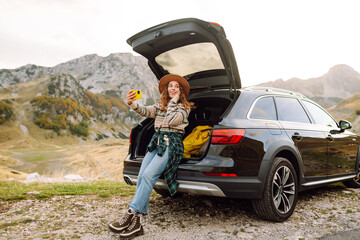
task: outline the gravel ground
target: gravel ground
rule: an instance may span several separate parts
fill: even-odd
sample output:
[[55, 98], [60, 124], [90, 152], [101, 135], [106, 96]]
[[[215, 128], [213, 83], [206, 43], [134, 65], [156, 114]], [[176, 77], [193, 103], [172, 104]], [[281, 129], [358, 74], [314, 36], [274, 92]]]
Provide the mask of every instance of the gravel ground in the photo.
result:
[[[145, 235], [135, 239], [277, 239], [317, 239], [331, 234], [360, 228], [360, 189], [348, 189], [340, 187], [329, 186], [322, 188], [300, 193], [298, 203], [294, 213], [286, 222], [276, 223], [260, 220], [252, 211], [250, 202], [245, 200], [188, 195], [173, 199], [164, 198], [159, 195], [152, 195], [150, 201], [150, 214], [143, 220]], [[50, 199], [40, 200], [0, 201], [0, 239], [119, 239], [118, 235], [111, 233], [107, 228], [108, 224], [114, 220], [119, 218], [126, 209], [131, 197], [114, 196], [107, 198], [102, 198], [95, 196], [57, 196]]]

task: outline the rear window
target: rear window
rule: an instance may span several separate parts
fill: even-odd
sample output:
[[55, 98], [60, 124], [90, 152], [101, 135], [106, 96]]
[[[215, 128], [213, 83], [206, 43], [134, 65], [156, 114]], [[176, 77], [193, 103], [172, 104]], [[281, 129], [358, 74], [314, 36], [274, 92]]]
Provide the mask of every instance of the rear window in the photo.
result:
[[224, 69], [223, 63], [216, 47], [213, 43], [198, 43], [189, 45], [170, 50], [159, 55], [154, 59], [166, 72], [183, 76], [198, 72], [219, 69]]

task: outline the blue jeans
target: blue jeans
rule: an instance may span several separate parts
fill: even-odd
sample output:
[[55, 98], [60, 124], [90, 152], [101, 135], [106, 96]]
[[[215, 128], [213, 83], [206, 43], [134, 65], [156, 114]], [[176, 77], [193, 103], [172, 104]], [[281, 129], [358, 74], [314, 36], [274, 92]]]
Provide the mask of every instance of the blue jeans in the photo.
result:
[[151, 152], [147, 152], [144, 158], [139, 172], [135, 196], [134, 197], [129, 205], [129, 207], [136, 211], [136, 212], [144, 214], [148, 214], [149, 201], [149, 197], [153, 189], [153, 187], [156, 182], [165, 169], [169, 158], [169, 152], [167, 147], [164, 155], [161, 157], [157, 155], [157, 151], [156, 149]]

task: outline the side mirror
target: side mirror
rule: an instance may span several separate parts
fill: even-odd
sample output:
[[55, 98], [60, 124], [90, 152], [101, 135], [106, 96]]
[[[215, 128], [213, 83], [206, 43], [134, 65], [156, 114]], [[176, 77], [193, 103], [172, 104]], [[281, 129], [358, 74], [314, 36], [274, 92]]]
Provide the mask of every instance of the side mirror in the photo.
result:
[[339, 122], [339, 126], [342, 132], [343, 131], [347, 129], [351, 129], [352, 127], [352, 125], [349, 121], [345, 120], [340, 120]]

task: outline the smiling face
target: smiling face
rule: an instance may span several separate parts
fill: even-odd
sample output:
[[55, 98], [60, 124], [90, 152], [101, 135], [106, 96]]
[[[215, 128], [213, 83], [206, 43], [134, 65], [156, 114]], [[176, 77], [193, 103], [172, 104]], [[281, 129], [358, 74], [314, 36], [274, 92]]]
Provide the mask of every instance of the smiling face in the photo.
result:
[[172, 98], [177, 95], [180, 95], [180, 84], [176, 81], [172, 81], [168, 83], [168, 96], [169, 94], [170, 98]]

